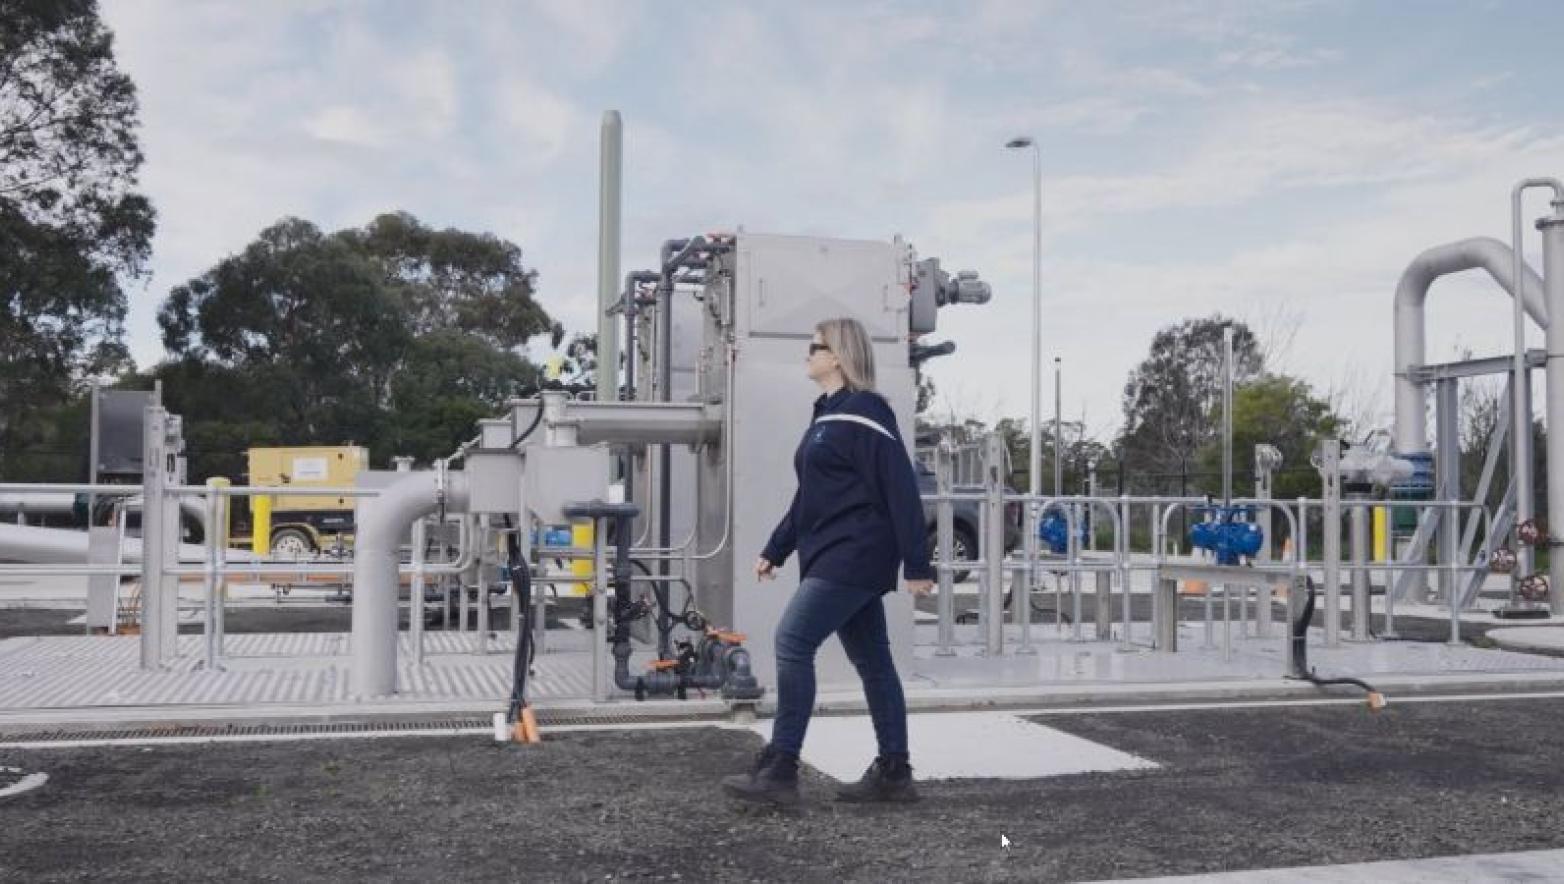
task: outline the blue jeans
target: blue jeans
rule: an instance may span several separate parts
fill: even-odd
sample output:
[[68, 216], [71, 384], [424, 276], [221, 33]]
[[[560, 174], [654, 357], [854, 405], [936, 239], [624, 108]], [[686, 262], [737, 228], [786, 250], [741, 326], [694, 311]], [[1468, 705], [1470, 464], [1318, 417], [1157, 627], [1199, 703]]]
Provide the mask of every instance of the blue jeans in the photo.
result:
[[880, 592], [806, 577], [790, 601], [778, 625], [775, 636], [777, 667], [778, 703], [771, 741], [772, 746], [795, 755], [800, 753], [816, 698], [815, 654], [831, 633], [836, 633], [861, 678], [881, 755], [907, 753], [906, 707], [903, 691], [891, 654], [883, 603]]

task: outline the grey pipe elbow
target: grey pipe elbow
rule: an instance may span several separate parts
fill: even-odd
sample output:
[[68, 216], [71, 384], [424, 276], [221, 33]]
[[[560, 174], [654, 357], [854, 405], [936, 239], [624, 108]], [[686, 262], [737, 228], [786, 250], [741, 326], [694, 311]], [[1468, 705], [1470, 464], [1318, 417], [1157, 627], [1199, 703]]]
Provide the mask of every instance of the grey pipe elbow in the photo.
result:
[[[439, 509], [439, 474], [432, 472], [405, 473], [374, 497], [359, 499], [356, 516], [351, 627], [351, 657], [350, 685], [353, 695], [361, 697], [391, 695], [396, 691], [400, 546], [410, 531], [413, 521]], [[469, 502], [469, 486], [464, 472], [446, 472], [444, 486], [445, 508], [451, 512], [465, 512]]]

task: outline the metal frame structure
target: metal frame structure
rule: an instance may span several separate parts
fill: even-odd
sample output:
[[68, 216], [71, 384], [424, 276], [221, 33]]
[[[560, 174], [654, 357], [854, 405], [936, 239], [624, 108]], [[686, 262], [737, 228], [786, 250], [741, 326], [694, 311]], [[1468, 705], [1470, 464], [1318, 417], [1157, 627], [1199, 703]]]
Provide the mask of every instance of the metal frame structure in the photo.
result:
[[[355, 489], [297, 489], [312, 495], [353, 496], [358, 502], [358, 541], [352, 566], [231, 560], [218, 529], [228, 498], [254, 493], [287, 494], [289, 489], [185, 485], [178, 418], [155, 406], [146, 412], [141, 666], [156, 670], [174, 654], [178, 580], [199, 577], [205, 589], [206, 666], [223, 666], [224, 584], [233, 577], [268, 572], [353, 576], [352, 694], [363, 699], [396, 693], [400, 578], [412, 577], [414, 612], [422, 611], [424, 579], [472, 574], [490, 541], [513, 530], [521, 562], [531, 560], [530, 527], [559, 521], [574, 504], [615, 498], [615, 486], [639, 506], [638, 539], [610, 566], [601, 532], [591, 549], [551, 551], [550, 556], [593, 558], [594, 698], [611, 701], [623, 667], [608, 672], [603, 631], [625, 614], [623, 599], [609, 599], [609, 584], [649, 586], [660, 628], [667, 625], [671, 587], [682, 584], [710, 622], [747, 634], [757, 671], [770, 671], [772, 635], [787, 594], [759, 584], [750, 561], [787, 505], [795, 481], [787, 466], [814, 394], [801, 376], [802, 349], [820, 318], [851, 315], [868, 327], [879, 368], [879, 385], [910, 438], [914, 383], [911, 316], [924, 284], [936, 285], [941, 306], [976, 278], [963, 275], [949, 287], [904, 241], [872, 242], [740, 233], [669, 240], [654, 270], [628, 274], [619, 307], [638, 340], [625, 342], [646, 401], [574, 400], [560, 393], [510, 403], [504, 415], [480, 422], [478, 437], [427, 471], [366, 474]], [[1271, 588], [1308, 573], [1308, 514], [1323, 514], [1326, 644], [1339, 642], [1343, 516], [1352, 517], [1353, 636], [1369, 639], [1364, 501], [1343, 502], [1332, 478], [1321, 500], [1233, 499], [1230, 448], [1224, 447], [1224, 503], [1282, 515], [1292, 560], [1221, 569], [1165, 554], [1172, 516], [1208, 502], [1204, 498], [1012, 494], [1004, 488], [1005, 447], [995, 435], [986, 440], [982, 492], [954, 493], [949, 445], [936, 451], [939, 597], [936, 657], [959, 654], [952, 570], [972, 570], [981, 580], [977, 647], [989, 658], [1035, 652], [1032, 600], [1046, 574], [1054, 576], [1057, 637], [1070, 641], [1115, 640], [1109, 609], [1117, 586], [1119, 645], [1176, 652], [1178, 606], [1168, 581], [1191, 577], [1206, 581], [1206, 645], [1213, 648], [1215, 589], [1220, 586], [1228, 650], [1231, 646], [1231, 587], [1240, 589], [1240, 630], [1249, 631], [1250, 590], [1255, 590], [1254, 635], [1271, 632]], [[1422, 418], [1422, 384], [1434, 382], [1447, 406], [1462, 366], [1422, 366], [1421, 307], [1433, 278], [1471, 265], [1537, 282], [1523, 292], [1524, 305], [1564, 316], [1564, 203], [1544, 227], [1547, 280], [1500, 268], [1504, 254], [1485, 243], [1419, 256], [1397, 294], [1397, 451], [1424, 451]], [[1486, 558], [1466, 565], [1454, 556], [1456, 512], [1473, 508], [1493, 527], [1492, 513], [1447, 481], [1436, 500], [1396, 502], [1446, 521], [1439, 565], [1415, 555], [1381, 565], [1387, 574], [1442, 574], [1451, 597], [1451, 640], [1459, 639], [1459, 577], [1487, 572]], [[1003, 512], [1010, 502], [1035, 515], [1056, 508], [1065, 515], [1069, 543], [1063, 555], [1042, 554], [1033, 535], [1018, 556], [1003, 553]], [[976, 560], [951, 561], [953, 501], [979, 501], [984, 517]], [[431, 516], [441, 525], [457, 514], [468, 535], [456, 561], [427, 562], [423, 526]], [[206, 548], [190, 556], [177, 545], [177, 511], [183, 498], [200, 499], [208, 525]], [[911, 601], [901, 594], [886, 597], [893, 652], [904, 661], [911, 655], [915, 634]], [[1136, 574], [1151, 575], [1158, 612], [1147, 634], [1137, 638], [1132, 599]], [[1112, 544], [1104, 552], [1083, 551], [1078, 529], [1089, 516], [1105, 515]], [[65, 565], [0, 569], [6, 574], [128, 573], [126, 566]], [[1549, 417], [1563, 416], [1564, 362], [1549, 358]], [[1082, 598], [1088, 573], [1098, 602], [1093, 637], [1084, 631]], [[1131, 526], [1140, 517], [1149, 527], [1150, 557], [1132, 555]], [[851, 672], [844, 657], [829, 650], [820, 661], [825, 674]], [[1006, 580], [1019, 643], [1008, 648]], [[422, 662], [423, 617], [412, 617], [416, 661]], [[580, 583], [579, 575], [537, 576], [538, 582]], [[88, 486], [98, 493], [134, 493], [132, 486]], [[649, 573], [631, 577], [623, 566], [633, 556]], [[1564, 477], [1564, 433], [1558, 433], [1557, 460]], [[1327, 450], [1323, 470], [1337, 476], [1339, 465]], [[1451, 437], [1441, 417], [1440, 448], [1451, 449]], [[1067, 631], [1063, 619], [1066, 585], [1073, 617]], [[408, 537], [414, 540], [410, 564], [400, 559]]]

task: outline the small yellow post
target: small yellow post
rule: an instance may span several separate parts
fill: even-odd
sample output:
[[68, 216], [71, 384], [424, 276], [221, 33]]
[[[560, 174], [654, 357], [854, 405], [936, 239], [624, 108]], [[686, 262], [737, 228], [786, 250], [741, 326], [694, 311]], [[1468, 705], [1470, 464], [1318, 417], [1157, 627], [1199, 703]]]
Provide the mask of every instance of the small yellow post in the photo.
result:
[[1388, 522], [1389, 512], [1387, 507], [1375, 507], [1372, 511], [1372, 528], [1374, 557], [1375, 561], [1384, 562], [1389, 561], [1388, 530]]
[[270, 495], [255, 495], [251, 497], [252, 519], [252, 550], [255, 555], [263, 557], [270, 554], [270, 542], [272, 499]]
[[[571, 595], [584, 597], [590, 595], [593, 578], [593, 560], [586, 558], [572, 559], [569, 572], [585, 581], [571, 585]], [[594, 548], [595, 540], [594, 522], [590, 519], [574, 522], [571, 526], [571, 546], [576, 549], [584, 550]]]

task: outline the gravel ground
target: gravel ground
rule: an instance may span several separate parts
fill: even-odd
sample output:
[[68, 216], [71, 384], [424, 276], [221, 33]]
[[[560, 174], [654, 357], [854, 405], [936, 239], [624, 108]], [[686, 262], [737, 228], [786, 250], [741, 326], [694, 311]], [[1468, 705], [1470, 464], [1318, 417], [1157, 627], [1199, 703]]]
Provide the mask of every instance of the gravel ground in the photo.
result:
[[[925, 782], [919, 805], [859, 808], [831, 803], [829, 779], [806, 769], [803, 807], [785, 812], [736, 807], [717, 794], [715, 776], [744, 766], [760, 741], [749, 732], [714, 728], [557, 734], [538, 747], [498, 746], [481, 737], [59, 750], [0, 750], [0, 764], [49, 773], [43, 789], [0, 801], [0, 879], [21, 881], [154, 880], [195, 877], [246, 880], [464, 880], [1063, 881], [1564, 847], [1564, 746], [1552, 738], [1564, 701], [1405, 704], [1373, 716], [1357, 706], [1048, 716], [1040, 722], [1158, 761], [1161, 769], [1030, 780]], [[1001, 832], [1015, 842], [1010, 856], [999, 848]]]

